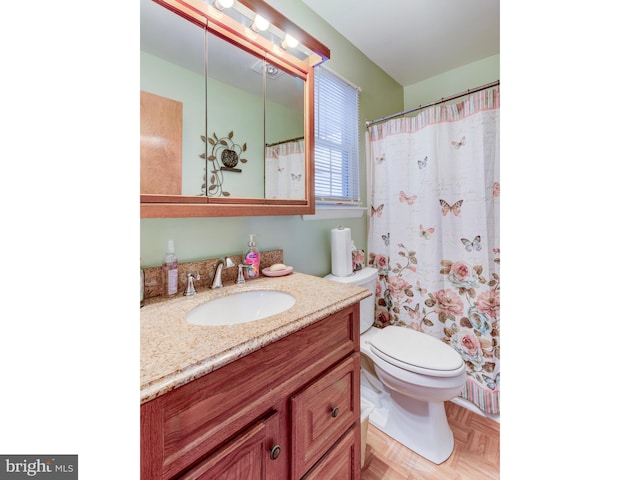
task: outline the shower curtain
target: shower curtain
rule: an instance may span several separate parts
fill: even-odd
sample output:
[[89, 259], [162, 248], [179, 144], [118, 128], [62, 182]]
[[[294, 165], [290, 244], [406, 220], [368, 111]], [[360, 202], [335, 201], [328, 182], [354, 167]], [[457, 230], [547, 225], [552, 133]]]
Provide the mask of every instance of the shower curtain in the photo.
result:
[[271, 146], [267, 146], [265, 150], [265, 198], [270, 199], [305, 199], [305, 158], [304, 139], [295, 140]]
[[439, 105], [427, 108], [412, 118], [399, 118], [368, 126], [368, 144], [370, 193], [369, 264], [378, 268], [375, 326], [382, 328], [391, 325], [398, 325], [431, 335], [452, 346], [463, 358], [467, 371], [467, 380], [461, 395], [489, 414], [499, 414], [500, 356], [499, 137], [499, 87], [480, 91], [453, 105]]

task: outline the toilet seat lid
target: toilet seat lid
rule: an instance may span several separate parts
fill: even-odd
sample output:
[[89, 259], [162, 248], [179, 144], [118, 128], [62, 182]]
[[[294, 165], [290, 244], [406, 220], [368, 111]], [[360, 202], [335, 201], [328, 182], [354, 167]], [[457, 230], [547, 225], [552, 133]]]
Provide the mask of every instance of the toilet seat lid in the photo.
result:
[[371, 351], [388, 362], [400, 368], [414, 372], [438, 376], [445, 376], [457, 374], [464, 367], [464, 363], [459, 353], [450, 346], [435, 338], [409, 328], [396, 326], [390, 326], [383, 329], [370, 340]]

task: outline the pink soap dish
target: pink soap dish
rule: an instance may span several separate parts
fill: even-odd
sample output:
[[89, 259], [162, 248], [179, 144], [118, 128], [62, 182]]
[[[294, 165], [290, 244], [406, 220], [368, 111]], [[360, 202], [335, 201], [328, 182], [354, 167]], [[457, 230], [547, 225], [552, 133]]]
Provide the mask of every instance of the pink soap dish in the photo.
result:
[[277, 277], [287, 275], [293, 272], [293, 268], [292, 266], [288, 266], [287, 268], [279, 270], [271, 270], [271, 267], [264, 268], [262, 271], [263, 274], [270, 277]]

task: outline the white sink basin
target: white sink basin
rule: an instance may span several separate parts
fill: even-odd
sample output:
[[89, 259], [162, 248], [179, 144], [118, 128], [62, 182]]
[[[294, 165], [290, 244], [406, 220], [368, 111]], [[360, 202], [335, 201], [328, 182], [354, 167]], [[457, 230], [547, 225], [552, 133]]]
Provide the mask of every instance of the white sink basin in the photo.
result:
[[233, 325], [258, 320], [286, 311], [295, 304], [295, 297], [287, 293], [278, 291], [245, 291], [217, 298], [199, 306], [187, 313], [186, 318], [187, 322], [197, 325], [214, 326]]

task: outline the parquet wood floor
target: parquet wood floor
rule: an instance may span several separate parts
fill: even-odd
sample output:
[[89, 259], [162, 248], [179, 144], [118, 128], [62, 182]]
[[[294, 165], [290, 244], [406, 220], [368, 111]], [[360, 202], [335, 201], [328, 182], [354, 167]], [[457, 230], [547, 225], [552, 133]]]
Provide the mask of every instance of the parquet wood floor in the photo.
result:
[[499, 480], [500, 468], [500, 424], [451, 402], [446, 402], [445, 406], [449, 423], [454, 435], [454, 449], [452, 455], [440, 465], [436, 465], [413, 452], [369, 423], [364, 464], [360, 480]]

